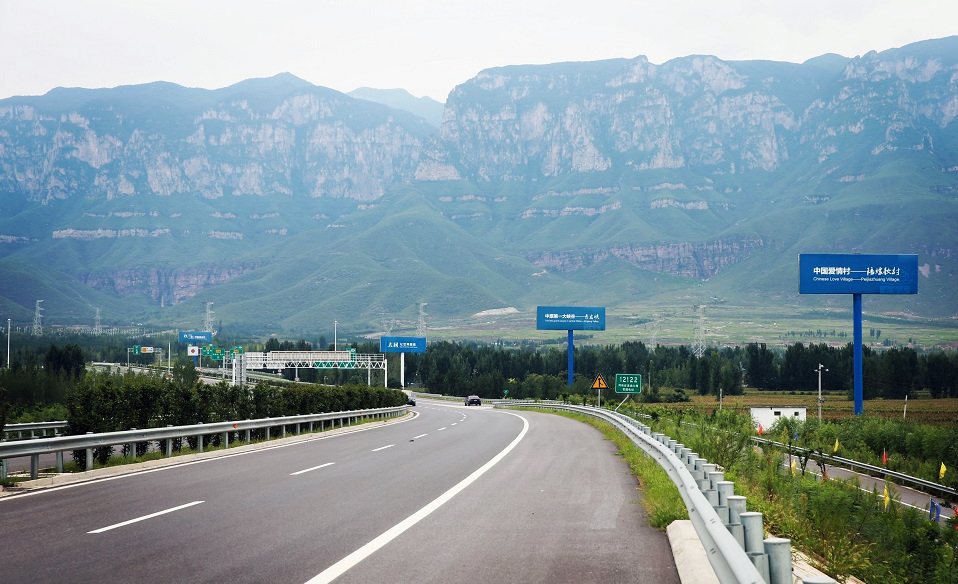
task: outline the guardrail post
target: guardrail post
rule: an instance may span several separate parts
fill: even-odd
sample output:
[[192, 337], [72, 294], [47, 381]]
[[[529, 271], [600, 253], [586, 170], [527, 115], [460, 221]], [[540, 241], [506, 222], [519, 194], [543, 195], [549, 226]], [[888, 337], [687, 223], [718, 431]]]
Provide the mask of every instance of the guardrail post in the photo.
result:
[[59, 475], [63, 473], [64, 461], [63, 452], [59, 450], [56, 454], [56, 471]]
[[765, 552], [768, 557], [769, 575], [768, 584], [792, 584], [793, 580], [792, 575], [791, 548], [789, 539], [779, 538], [769, 538], [764, 540], [764, 548]]
[[744, 528], [741, 522], [740, 514], [746, 512], [746, 496], [732, 495], [726, 498], [726, 502], [729, 510], [729, 523], [727, 527], [741, 548], [745, 550]]
[[[131, 458], [135, 459], [136, 457], [136, 443], [134, 442], [130, 442], [127, 446], [129, 450], [129, 454]], [[134, 427], [135, 428], [130, 428], [131, 431], [134, 431], [138, 429]]]
[[[203, 452], [203, 446], [204, 438], [202, 434], [198, 434], [200, 435], [197, 435], [197, 442], [198, 452], [201, 453]], [[202, 422], [198, 423], [202, 425]]]
[[281, 438], [286, 438], [286, 426], [284, 423], [281, 427]]
[[705, 494], [710, 504], [714, 507], [719, 506], [719, 497], [717, 489], [717, 484], [724, 479], [724, 473], [720, 471], [710, 471], [706, 477], [707, 487]]
[[221, 439], [223, 444], [223, 448], [226, 449], [228, 448], [229, 440], [229, 432], [227, 431], [222, 433], [222, 437]]
[[763, 518], [761, 512], [745, 512], [738, 515], [743, 526], [745, 539], [745, 552], [764, 553], [764, 535]]
[[719, 505], [728, 507], [728, 499], [730, 496], [734, 496], [734, 482], [730, 481], [722, 480], [717, 483], [716, 488], [719, 498]]
[[31, 479], [38, 479], [39, 463], [39, 454], [35, 454], [30, 457], [31, 470], [30, 471], [31, 475]]
[[270, 440], [270, 428], [267, 426], [265, 429], [265, 440], [268, 441]]
[[[171, 457], [172, 455], [173, 438], [167, 438], [166, 441], [165, 447], [166, 453], [166, 457]], [[167, 427], [174, 427], [170, 424], [168, 424]]]
[[248, 429], [245, 432], [245, 440], [247, 444], [251, 443], [251, 431], [252, 430]]
[[5, 480], [7, 477], [7, 464], [6, 459], [0, 459], [0, 480]]
[[704, 493], [710, 490], [711, 485], [708, 474], [715, 471], [715, 465], [711, 463], [705, 463], [701, 465], [701, 475], [696, 479], [700, 490]]
[[716, 486], [716, 495], [719, 502], [713, 507], [725, 526], [730, 525], [730, 511], [728, 505], [727, 498], [734, 493], [734, 483], [730, 481], [719, 481]]
[[749, 558], [760, 574], [765, 582], [769, 584], [769, 575], [768, 556], [763, 552], [746, 552]]
[[[94, 463], [94, 458], [93, 454], [94, 450], [93, 448], [86, 448], [86, 461], [85, 470], [92, 470]], [[89, 435], [94, 433], [92, 432], [86, 432]]]
[[706, 462], [706, 459], [702, 458], [695, 458], [693, 464], [693, 469], [690, 471], [694, 479], [697, 481], [701, 480], [703, 477], [703, 466]]

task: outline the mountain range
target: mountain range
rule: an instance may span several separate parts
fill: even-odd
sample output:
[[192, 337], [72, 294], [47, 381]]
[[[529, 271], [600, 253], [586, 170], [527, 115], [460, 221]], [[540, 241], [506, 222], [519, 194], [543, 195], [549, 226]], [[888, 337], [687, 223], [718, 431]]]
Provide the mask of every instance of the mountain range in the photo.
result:
[[44, 323], [90, 323], [99, 307], [106, 323], [145, 323], [196, 331], [212, 302], [217, 320], [256, 334], [312, 330], [335, 319], [357, 332], [384, 330], [386, 321], [412, 326], [425, 302], [430, 320], [466, 326], [488, 314], [529, 314], [538, 305], [603, 305], [623, 315], [640, 316], [652, 305], [694, 305], [718, 299], [738, 305], [846, 306], [847, 298], [798, 296], [798, 253], [916, 253], [921, 275], [919, 295], [870, 298], [869, 308], [937, 319], [958, 316], [958, 36], [848, 58], [829, 54], [803, 62], [729, 61], [698, 54], [656, 65], [644, 58], [488, 68], [455, 88], [443, 104], [397, 91], [359, 90], [348, 95], [284, 74], [213, 90], [194, 89], [163, 82], [106, 89], [56, 88], [45, 95], [0, 99], [0, 316], [30, 323], [37, 299], [42, 299]]

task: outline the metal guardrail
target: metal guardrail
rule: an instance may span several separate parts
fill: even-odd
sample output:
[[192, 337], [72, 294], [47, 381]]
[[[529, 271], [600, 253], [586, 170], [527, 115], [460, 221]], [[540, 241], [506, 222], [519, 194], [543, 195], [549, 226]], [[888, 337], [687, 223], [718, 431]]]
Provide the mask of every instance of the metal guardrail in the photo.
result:
[[[674, 451], [651, 435], [651, 429], [634, 419], [619, 413], [592, 407], [540, 402], [499, 401], [493, 403], [497, 407], [543, 408], [570, 411], [595, 417], [610, 423], [622, 431], [638, 446], [664, 469], [675, 484], [686, 505], [691, 520], [697, 534], [704, 547], [713, 570], [722, 584], [765, 584], [766, 579], [756, 566], [753, 560], [719, 516], [713, 505], [700, 488], [699, 481], [693, 477], [687, 466]], [[790, 552], [788, 558], [788, 570], [791, 570]]]
[[825, 462], [829, 462], [836, 466], [843, 466], [854, 470], [859, 469], [864, 471], [868, 474], [875, 474], [893, 478], [897, 481], [908, 483], [930, 490], [950, 496], [958, 500], [958, 491], [941, 484], [888, 469], [837, 456], [793, 445], [786, 444], [763, 438], [753, 437], [752, 441], [761, 444], [769, 444], [781, 448], [786, 451], [796, 452], [800, 454], [807, 454]]
[[[47, 430], [60, 430], [66, 428], [70, 423], [66, 421], [52, 421], [48, 422], [36, 422], [12, 424], [4, 425], [2, 435], [17, 433], [17, 440], [22, 438], [23, 433], [30, 432], [30, 438], [36, 438], [36, 434], [39, 430], [41, 436], [45, 435]], [[0, 436], [0, 440], [4, 439], [4, 436]]]
[[394, 417], [406, 412], [409, 407], [404, 405], [396, 407], [246, 420], [145, 429], [139, 429], [95, 434], [91, 433], [85, 434], [0, 442], [0, 468], [3, 472], [2, 478], [6, 478], [6, 468], [5, 459], [26, 456], [31, 456], [31, 478], [37, 478], [39, 454], [57, 453], [57, 471], [62, 472], [62, 454], [67, 451], [86, 450], [87, 469], [93, 469], [93, 450], [102, 447], [157, 441], [166, 441], [166, 455], [171, 456], [172, 440], [196, 437], [199, 453], [203, 450], [203, 436], [220, 434], [228, 447], [229, 433], [246, 432], [246, 443], [250, 441], [251, 430], [265, 429], [268, 440], [270, 428], [281, 427], [281, 434], [285, 436], [287, 426], [295, 426], [298, 434], [302, 424], [308, 424], [311, 432], [314, 423], [339, 422], [341, 427], [344, 421], [357, 419]]
[[[899, 481], [915, 485], [953, 497], [958, 501], [958, 491], [941, 484], [888, 469], [872, 465], [855, 460], [832, 455], [822, 452], [793, 445], [784, 444], [773, 440], [752, 436], [751, 441], [757, 444], [769, 444], [789, 451], [801, 453], [809, 453], [818, 459], [831, 463], [836, 466], [848, 467], [852, 470], [859, 469], [863, 470], [870, 474], [875, 474], [893, 478]], [[635, 413], [634, 416], [651, 419], [650, 415]], [[680, 422], [684, 425], [698, 427], [692, 422]]]

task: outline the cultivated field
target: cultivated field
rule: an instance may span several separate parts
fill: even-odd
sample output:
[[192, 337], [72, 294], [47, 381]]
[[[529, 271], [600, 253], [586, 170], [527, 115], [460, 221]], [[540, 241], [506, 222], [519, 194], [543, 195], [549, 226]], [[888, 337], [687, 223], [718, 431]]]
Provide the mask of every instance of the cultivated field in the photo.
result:
[[[905, 400], [890, 400], [878, 399], [865, 401], [863, 415], [891, 419], [900, 419], [940, 426], [958, 424], [958, 398], [932, 399], [926, 395], [920, 395], [907, 401], [907, 408]], [[743, 396], [734, 396], [723, 400], [722, 407], [746, 411], [752, 406], [806, 406], [808, 420], [817, 417], [817, 393], [798, 393], [750, 390]], [[826, 395], [822, 408], [822, 419], [827, 420], [836, 420], [854, 416], [854, 401], [841, 394]], [[719, 408], [718, 400], [713, 396], [702, 396], [694, 395], [691, 402], [673, 404], [669, 407], [695, 409], [701, 411], [709, 411]]]

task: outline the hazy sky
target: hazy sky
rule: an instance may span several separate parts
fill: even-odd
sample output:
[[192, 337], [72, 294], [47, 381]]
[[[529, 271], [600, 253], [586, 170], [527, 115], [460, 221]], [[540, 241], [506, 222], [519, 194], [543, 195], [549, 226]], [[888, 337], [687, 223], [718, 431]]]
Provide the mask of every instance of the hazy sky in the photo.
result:
[[726, 60], [765, 59], [798, 62], [829, 52], [850, 57], [922, 40], [958, 34], [958, 3], [954, 0], [563, 0], [341, 0], [0, 0], [0, 98], [16, 95], [40, 95], [55, 87], [109, 87], [163, 80], [191, 87], [220, 88], [248, 78], [290, 72], [310, 82], [345, 92], [359, 87], [404, 88], [417, 96], [427, 95], [443, 102], [451, 89], [486, 68], [505, 65], [581, 61], [644, 55], [654, 64], [690, 54], [710, 54]]

